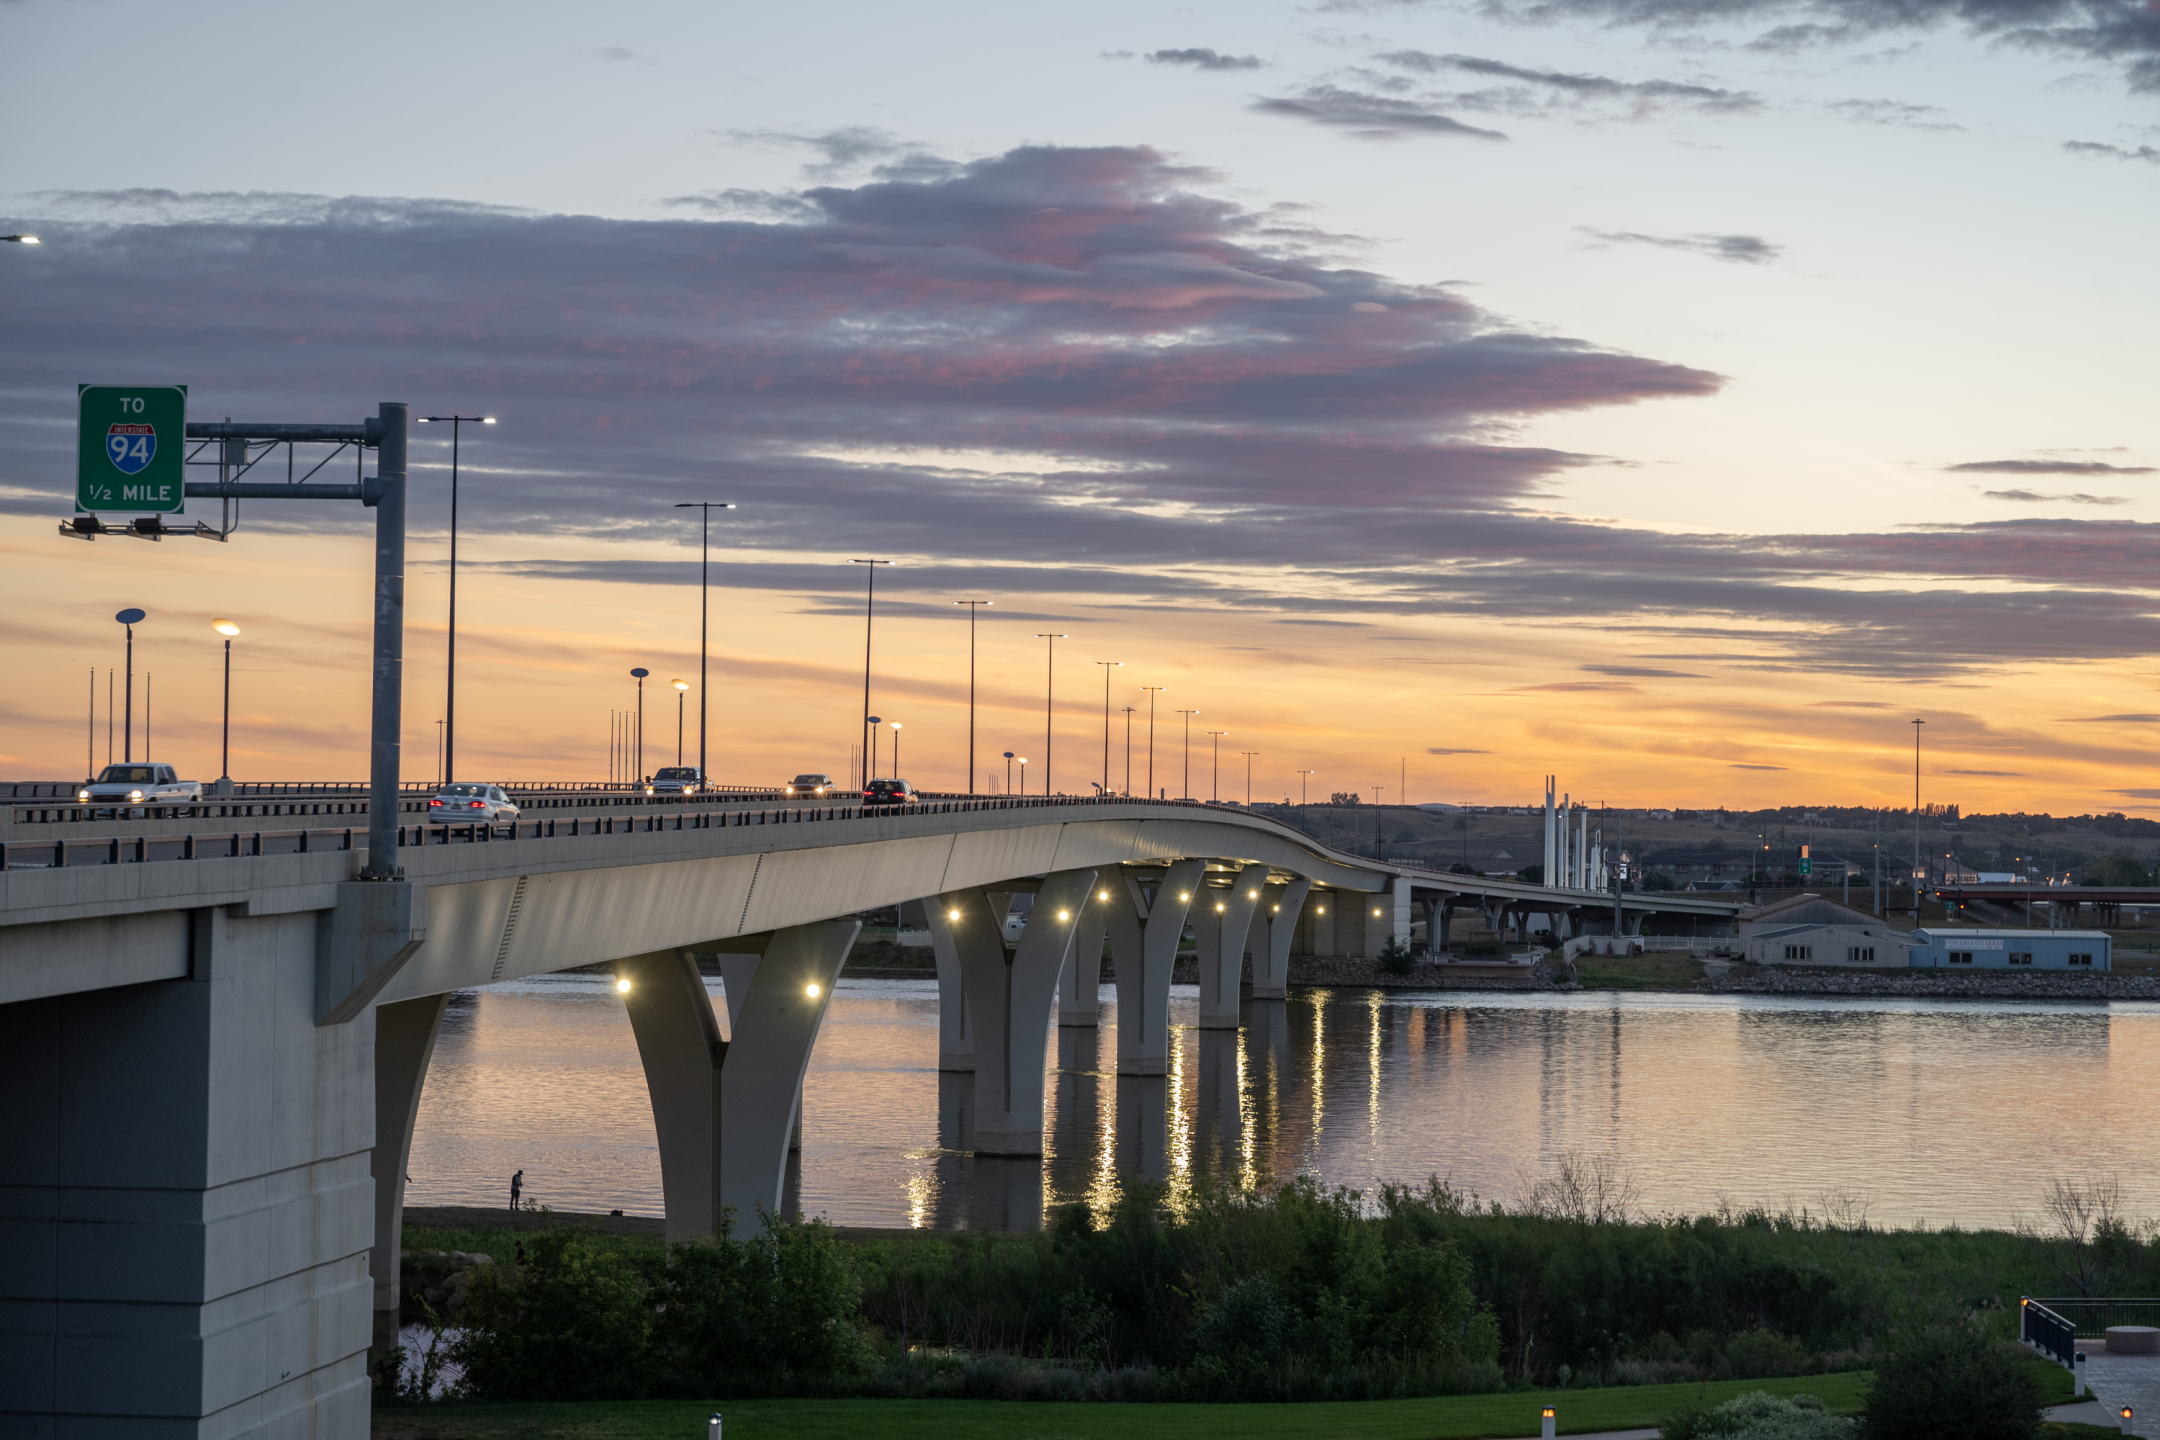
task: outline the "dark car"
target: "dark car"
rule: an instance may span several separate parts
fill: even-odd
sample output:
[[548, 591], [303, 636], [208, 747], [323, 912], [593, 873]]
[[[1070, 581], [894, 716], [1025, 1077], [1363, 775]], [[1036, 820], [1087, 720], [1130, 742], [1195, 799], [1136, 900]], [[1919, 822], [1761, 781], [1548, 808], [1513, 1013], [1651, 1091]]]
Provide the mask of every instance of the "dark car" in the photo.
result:
[[863, 793], [863, 803], [867, 805], [916, 803], [918, 797], [910, 783], [901, 779], [875, 779], [867, 784]]

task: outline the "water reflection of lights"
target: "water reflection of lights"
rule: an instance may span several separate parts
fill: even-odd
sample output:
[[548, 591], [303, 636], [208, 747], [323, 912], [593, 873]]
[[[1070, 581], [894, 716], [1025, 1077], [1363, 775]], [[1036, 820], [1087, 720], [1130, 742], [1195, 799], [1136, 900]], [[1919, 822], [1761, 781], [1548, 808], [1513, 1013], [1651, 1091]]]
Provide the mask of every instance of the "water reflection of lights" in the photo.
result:
[[[1192, 986], [1176, 994], [1169, 1080], [1114, 1076], [1115, 997], [1066, 1062], [1039, 1172], [1044, 1208], [1080, 1200], [1105, 1219], [1117, 1203], [1121, 1172], [1143, 1159], [1174, 1184], [1180, 1205], [1203, 1179], [1265, 1187], [1300, 1173], [1364, 1189], [1439, 1174], [1464, 1192], [1512, 1196], [1525, 1150], [1618, 1154], [1643, 1182], [1646, 1207], [1699, 1212], [1723, 1193], [1772, 1205], [1865, 1183], [1875, 1220], [1998, 1223], [2039, 1197], [2002, 1189], [2018, 1158], [2050, 1142], [2049, 1120], [2010, 1109], [1961, 1112], [1956, 1095], [2048, 1077], [2086, 1097], [2089, 1164], [2120, 1171], [2137, 1206], [2160, 1210], [2160, 1179], [2140, 1158], [2137, 1139], [2160, 1122], [2144, 1058], [2160, 1045], [2160, 1005], [1816, 1000], [1678, 995], [1391, 994], [1302, 990], [1286, 1002], [1255, 1002], [1236, 1044], [1236, 1116], [1230, 1116], [1229, 1075], [1208, 1099], [1221, 1107], [1219, 1167], [1195, 1108], [1200, 1072]], [[453, 997], [421, 1103], [408, 1195], [412, 1205], [493, 1203], [504, 1176], [522, 1167], [558, 1210], [659, 1214], [660, 1190], [649, 1097], [616, 976], [584, 974], [519, 982]], [[832, 1010], [811, 1061], [804, 1106], [802, 1209], [844, 1224], [941, 1228], [986, 1224], [1017, 1190], [941, 1139], [934, 983], [847, 981], [826, 994]], [[1339, 1102], [1364, 1089], [1365, 1125]]]
[[1381, 1099], [1382, 1091], [1381, 1046], [1383, 994], [1377, 991], [1372, 994], [1369, 1004], [1368, 1063], [1368, 1132], [1376, 1147], [1382, 1138], [1382, 1122]]

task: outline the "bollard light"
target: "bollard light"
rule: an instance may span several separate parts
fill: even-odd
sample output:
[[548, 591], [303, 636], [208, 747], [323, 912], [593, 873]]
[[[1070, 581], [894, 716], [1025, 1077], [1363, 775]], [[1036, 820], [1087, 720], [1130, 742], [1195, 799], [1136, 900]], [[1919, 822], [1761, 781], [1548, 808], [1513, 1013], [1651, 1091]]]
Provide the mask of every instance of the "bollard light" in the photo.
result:
[[627, 978], [619, 978], [616, 983], [616, 989], [621, 993], [627, 993], [632, 989], [631, 981]]
[[723, 1422], [723, 1415], [719, 1412], [714, 1412], [709, 1416], [707, 1440], [722, 1440]]
[[1541, 1440], [1555, 1440], [1556, 1432], [1556, 1412], [1553, 1406], [1545, 1406], [1541, 1412]]

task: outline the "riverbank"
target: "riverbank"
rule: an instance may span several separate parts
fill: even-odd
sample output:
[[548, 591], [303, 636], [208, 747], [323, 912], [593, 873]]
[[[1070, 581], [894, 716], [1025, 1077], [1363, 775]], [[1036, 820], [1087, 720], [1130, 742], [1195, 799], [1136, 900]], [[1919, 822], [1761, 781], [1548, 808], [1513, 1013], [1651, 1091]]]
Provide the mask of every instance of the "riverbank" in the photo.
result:
[[1991, 999], [2160, 1000], [2160, 977], [2100, 973], [1975, 971], [1954, 974], [1930, 970], [1886, 971], [1842, 971], [1762, 966], [1736, 966], [1724, 974], [1689, 987], [1709, 993]]

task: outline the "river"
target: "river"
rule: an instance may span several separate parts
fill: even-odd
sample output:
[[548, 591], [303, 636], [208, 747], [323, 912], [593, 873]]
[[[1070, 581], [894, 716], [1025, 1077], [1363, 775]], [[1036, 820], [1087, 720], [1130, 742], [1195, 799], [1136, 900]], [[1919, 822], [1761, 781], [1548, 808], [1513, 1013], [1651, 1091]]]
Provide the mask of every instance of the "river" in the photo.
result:
[[[1616, 993], [1296, 991], [1287, 1002], [1255, 1003], [1239, 1032], [1194, 1030], [1196, 987], [1172, 989], [1172, 1074], [1151, 1080], [1115, 1077], [1115, 992], [1105, 986], [1102, 1029], [1058, 1029], [1043, 1160], [975, 1159], [965, 1151], [972, 1076], [938, 1074], [935, 982], [844, 979], [837, 988], [806, 1079], [802, 1152], [788, 1191], [803, 1212], [850, 1226], [1018, 1229], [1071, 1200], [1107, 1203], [1122, 1171], [1148, 1172], [1172, 1186], [1269, 1183], [1300, 1174], [1362, 1189], [1439, 1177], [1458, 1189], [1508, 1201], [1572, 1165], [1622, 1178], [1643, 1212], [1687, 1213], [1762, 1205], [1900, 1225], [2000, 1226], [2033, 1217], [2052, 1177], [2119, 1177], [2132, 1215], [2160, 1215], [2160, 1173], [2150, 1140], [2160, 1129], [2160, 1004], [1951, 1001]], [[409, 1204], [505, 1204], [509, 1174], [522, 1168], [529, 1197], [559, 1210], [661, 1214], [660, 1176], [645, 1085], [629, 1023], [606, 976], [561, 974], [454, 996], [423, 1094], [409, 1171]]]

